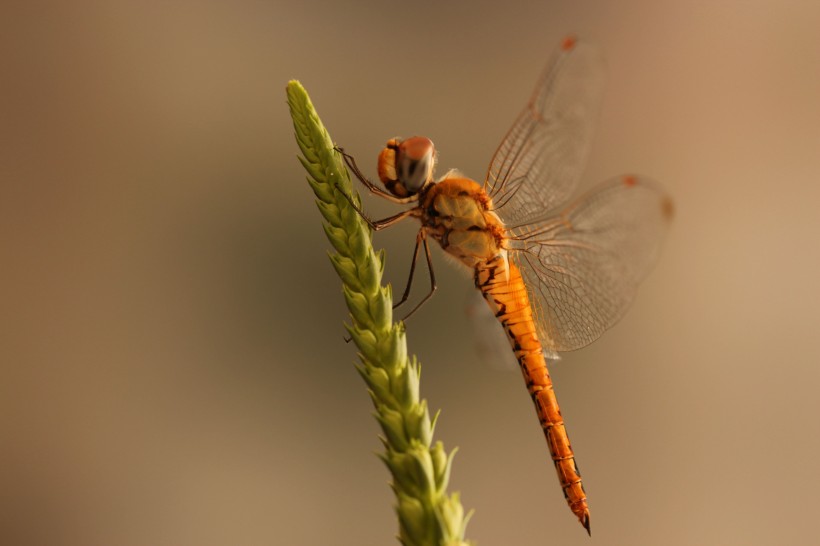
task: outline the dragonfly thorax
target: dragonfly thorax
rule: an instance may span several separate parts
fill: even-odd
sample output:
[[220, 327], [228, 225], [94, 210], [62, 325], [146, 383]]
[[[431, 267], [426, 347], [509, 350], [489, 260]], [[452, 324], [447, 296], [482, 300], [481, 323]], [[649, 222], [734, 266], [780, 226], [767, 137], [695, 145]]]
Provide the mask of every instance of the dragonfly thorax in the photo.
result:
[[433, 175], [436, 158], [435, 148], [431, 140], [425, 137], [416, 136], [406, 139], [394, 138], [389, 140], [379, 155], [378, 162], [378, 175], [387, 190], [394, 195], [401, 198], [412, 196], [420, 192], [422, 188], [433, 183]]
[[421, 221], [426, 232], [440, 244], [442, 249], [469, 267], [473, 268], [501, 256], [506, 256], [507, 240], [503, 223], [492, 209], [492, 201], [480, 185], [474, 181], [461, 175], [456, 171], [451, 171], [435, 184], [424, 189], [420, 196]]

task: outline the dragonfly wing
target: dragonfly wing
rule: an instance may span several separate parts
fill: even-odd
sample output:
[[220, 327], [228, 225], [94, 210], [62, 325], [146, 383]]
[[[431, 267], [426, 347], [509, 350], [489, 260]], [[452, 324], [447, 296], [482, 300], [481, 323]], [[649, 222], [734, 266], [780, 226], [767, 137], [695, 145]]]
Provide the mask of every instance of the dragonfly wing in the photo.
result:
[[500, 326], [498, 318], [492, 312], [481, 292], [470, 286], [469, 294], [465, 301], [465, 309], [468, 323], [472, 334], [471, 337], [476, 358], [488, 369], [508, 371], [518, 370], [519, 366], [514, 354], [510, 349], [510, 342], [504, 331]]
[[595, 340], [624, 314], [633, 299], [638, 285], [654, 264], [665, 232], [673, 213], [672, 201], [655, 182], [642, 177], [622, 176], [608, 181], [582, 196], [548, 219], [511, 229], [511, 254], [520, 267], [536, 314], [539, 334], [546, 348], [558, 351], [574, 350], [585, 346]]
[[571, 38], [566, 38], [560, 50], [544, 70], [528, 103], [509, 130], [493, 157], [485, 179], [485, 189], [494, 200], [495, 209], [508, 225], [522, 224], [565, 202], [575, 189], [585, 164], [598, 115], [604, 80], [603, 60], [598, 49], [591, 45]]

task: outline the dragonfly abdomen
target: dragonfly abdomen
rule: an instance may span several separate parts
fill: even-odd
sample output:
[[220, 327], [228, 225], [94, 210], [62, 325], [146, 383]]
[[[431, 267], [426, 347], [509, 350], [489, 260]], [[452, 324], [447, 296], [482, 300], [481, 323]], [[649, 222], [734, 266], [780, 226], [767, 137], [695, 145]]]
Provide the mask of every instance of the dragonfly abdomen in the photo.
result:
[[541, 426], [544, 432], [565, 498], [570, 508], [589, 532], [589, 510], [581, 478], [569, 440], [547, 367], [542, 345], [538, 338], [532, 310], [522, 276], [517, 266], [500, 255], [490, 261], [477, 265], [475, 269], [475, 283], [502, 325], [518, 360], [529, 392], [534, 403]]

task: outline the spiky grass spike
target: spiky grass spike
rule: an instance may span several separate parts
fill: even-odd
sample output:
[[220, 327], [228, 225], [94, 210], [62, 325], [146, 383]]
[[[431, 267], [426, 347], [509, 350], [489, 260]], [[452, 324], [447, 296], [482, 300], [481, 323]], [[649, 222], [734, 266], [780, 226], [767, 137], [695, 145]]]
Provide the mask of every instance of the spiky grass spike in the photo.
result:
[[365, 381], [374, 404], [376, 418], [382, 428], [385, 451], [379, 455], [392, 474], [399, 525], [399, 540], [405, 546], [467, 546], [464, 536], [469, 514], [465, 515], [457, 494], [448, 494], [447, 489], [453, 452], [448, 457], [440, 441], [433, 444], [433, 428], [426, 402], [419, 397], [419, 366], [414, 357], [408, 357], [403, 324], [392, 322], [392, 301], [390, 288], [380, 286], [384, 264], [384, 253], [373, 251], [369, 229], [340, 191], [347, 193], [358, 203], [360, 199], [352, 190], [348, 173], [341, 161], [306, 92], [299, 82], [291, 80], [286, 89], [297, 141], [302, 153], [300, 160], [308, 173], [308, 181], [317, 199], [317, 205], [324, 219], [325, 232], [336, 253], [331, 255], [332, 264], [343, 283], [343, 291], [351, 316], [352, 324], [346, 326], [359, 350], [361, 364], [356, 367]]

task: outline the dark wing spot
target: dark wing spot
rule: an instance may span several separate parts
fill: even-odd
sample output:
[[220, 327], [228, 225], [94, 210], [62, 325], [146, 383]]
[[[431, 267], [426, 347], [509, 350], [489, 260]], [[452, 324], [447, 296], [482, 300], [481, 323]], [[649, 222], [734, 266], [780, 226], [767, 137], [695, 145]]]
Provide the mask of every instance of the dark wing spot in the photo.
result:
[[661, 205], [661, 211], [663, 216], [665, 220], [670, 221], [674, 218], [675, 209], [674, 204], [670, 198], [667, 197], [662, 200]]
[[482, 231], [482, 228], [479, 226], [477, 225], [473, 225], [468, 228], [468, 231]]

